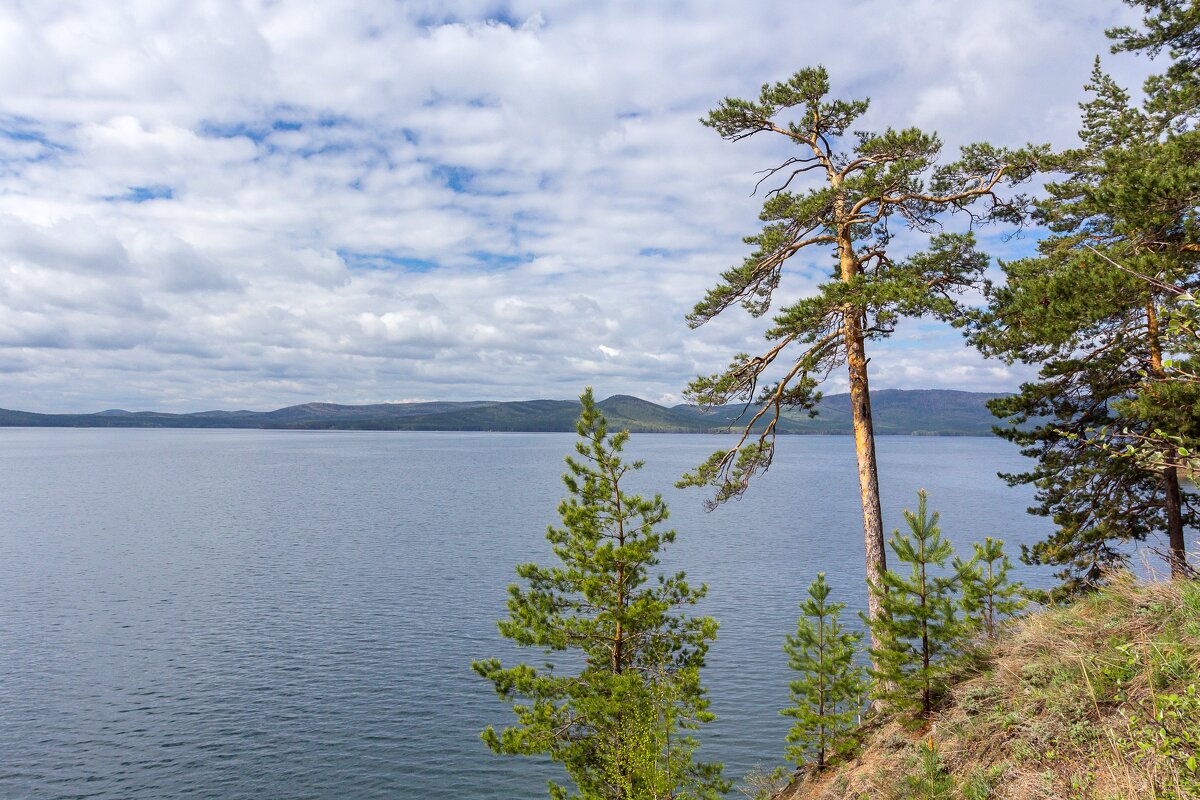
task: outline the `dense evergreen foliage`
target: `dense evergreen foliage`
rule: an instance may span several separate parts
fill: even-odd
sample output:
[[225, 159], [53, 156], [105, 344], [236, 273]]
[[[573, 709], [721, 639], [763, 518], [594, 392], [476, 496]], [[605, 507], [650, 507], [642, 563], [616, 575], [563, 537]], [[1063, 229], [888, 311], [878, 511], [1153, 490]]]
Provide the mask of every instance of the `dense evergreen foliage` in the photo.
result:
[[855, 727], [865, 692], [863, 668], [855, 663], [855, 653], [863, 635], [844, 630], [838, 618], [846, 603], [828, 603], [830, 589], [822, 572], [808, 589], [809, 598], [800, 604], [801, 614], [795, 634], [787, 637], [785, 649], [789, 657], [789, 665], [798, 675], [790, 684], [790, 696], [794, 704], [780, 712], [796, 719], [786, 740], [793, 745], [786, 751], [789, 758], [800, 767], [811, 759], [818, 768], [824, 768], [828, 755], [847, 756], [856, 746]]
[[499, 732], [488, 726], [482, 737], [497, 754], [544, 754], [563, 764], [576, 786], [576, 793], [551, 783], [551, 797], [587, 800], [644, 800], [718, 797], [726, 788], [719, 764], [699, 763], [692, 758], [696, 743], [685, 732], [713, 719], [698, 673], [718, 625], [709, 617], [687, 617], [682, 610], [703, 598], [706, 589], [689, 585], [683, 572], [653, 579], [649, 571], [658, 563], [661, 550], [675, 539], [675, 531], [659, 529], [668, 512], [660, 496], [649, 499], [624, 492], [620, 483], [642, 464], [624, 462], [620, 455], [629, 433], [610, 434], [589, 390], [582, 396], [575, 457], [568, 457], [564, 482], [570, 494], [559, 506], [562, 527], [550, 527], [547, 537], [559, 562], [554, 566], [522, 564], [516, 569], [524, 584], [509, 587], [509, 617], [499, 623], [500, 633], [520, 646], [543, 649], [548, 658], [560, 653], [579, 668], [559, 670], [552, 664], [503, 667], [498, 658], [474, 662], [475, 671], [493, 684], [499, 697], [512, 704], [518, 723]]
[[[986, 352], [1039, 365], [1039, 380], [1022, 385], [1019, 395], [993, 400], [992, 410], [1010, 423], [999, 431], [1037, 461], [1028, 472], [1006, 476], [1011, 483], [1032, 483], [1038, 489], [1036, 512], [1053, 518], [1059, 530], [1024, 554], [1030, 562], [1060, 565], [1067, 590], [1089, 585], [1125, 559], [1125, 542], [1142, 540], [1157, 530], [1166, 533], [1182, 562], [1183, 528], [1195, 522], [1175, 467], [1154, 459], [1114, 458], [1112, 453], [1161, 429], [1191, 441], [1200, 433], [1200, 388], [1177, 384], [1168, 392], [1155, 386], [1165, 374], [1163, 324], [1171, 294], [1157, 287], [1188, 279], [1188, 259], [1175, 252], [1145, 245], [1168, 221], [1148, 218], [1140, 204], [1151, 201], [1145, 194], [1121, 200], [1111, 187], [1132, 184], [1147, 187], [1163, 175], [1143, 164], [1131, 172], [1138, 155], [1159, 149], [1160, 127], [1150, 113], [1133, 108], [1126, 93], [1101, 71], [1098, 61], [1088, 86], [1093, 98], [1083, 105], [1082, 146], [1045, 159], [1063, 178], [1047, 184], [1047, 197], [1037, 203], [1036, 218], [1053, 232], [1038, 244], [1039, 256], [1004, 264], [1006, 284], [990, 293], [990, 306], [973, 338]], [[1138, 211], [1122, 211], [1126, 203], [1138, 205]]]
[[1037, 206], [1035, 219], [1052, 233], [1038, 244], [1039, 256], [1005, 264], [1006, 285], [991, 292], [989, 309], [974, 339], [984, 351], [1040, 366], [1039, 380], [1024, 385], [1019, 396], [992, 401], [993, 411], [1010, 422], [1001, 432], [1038, 461], [1031, 470], [1007, 477], [1014, 483], [1031, 483], [1038, 488], [1036, 512], [1053, 518], [1059, 530], [1024, 554], [1029, 562], [1059, 565], [1066, 591], [1092, 585], [1127, 556], [1126, 543], [1165, 533], [1172, 575], [1186, 573], [1186, 528], [1197, 525], [1195, 503], [1177, 474], [1200, 441], [1200, 376], [1194, 292], [1200, 287], [1200, 136], [1197, 126], [1200, 93], [1195, 68], [1200, 61], [1200, 7], [1194, 2], [1146, 0], [1130, 3], [1146, 11], [1142, 27], [1110, 30], [1117, 51], [1168, 51], [1173, 63], [1147, 81], [1141, 106], [1096, 63], [1087, 88], [1092, 97], [1082, 105], [1081, 145], [1043, 160], [1046, 168], [1058, 174]]
[[[1155, 419], [1166, 412], [1169, 422], [1139, 436], [1136, 443], [1126, 446], [1125, 454], [1163, 468], [1200, 472], [1194, 421], [1200, 417], [1200, 310], [1195, 299], [1200, 281], [1200, 4], [1193, 0], [1130, 0], [1129, 4], [1143, 9], [1142, 26], [1109, 30], [1114, 52], [1139, 52], [1158, 57], [1166, 50], [1170, 62], [1163, 73], [1151, 76], [1145, 83], [1144, 114], [1152, 121], [1157, 137], [1144, 147], [1121, 153], [1122, 167], [1105, 188], [1112, 213], [1134, 221], [1149, 234], [1133, 241], [1139, 251], [1150, 251], [1176, 267], [1167, 274], [1139, 273], [1139, 277], [1162, 293], [1166, 301], [1160, 332], [1166, 357], [1162, 368], [1148, 373], [1146, 386], [1127, 406], [1132, 416]], [[1173, 575], [1187, 571], [1177, 541], [1171, 543]], [[1177, 424], [1183, 418], [1191, 423], [1182, 433]]]

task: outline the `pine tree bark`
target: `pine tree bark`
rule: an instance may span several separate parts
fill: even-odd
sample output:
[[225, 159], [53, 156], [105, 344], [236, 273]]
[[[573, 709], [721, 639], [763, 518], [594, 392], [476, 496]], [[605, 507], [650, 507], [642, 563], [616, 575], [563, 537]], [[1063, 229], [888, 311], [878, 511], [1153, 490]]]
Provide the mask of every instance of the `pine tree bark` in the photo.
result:
[[[864, 543], [867, 581], [878, 587], [883, 587], [882, 575], [886, 570], [886, 563], [875, 446], [863, 326], [863, 311], [857, 307], [846, 308], [843, 329], [847, 363], [857, 466], [864, 523]], [[850, 282], [858, 275], [860, 267], [855, 254], [848, 224], [839, 225], [837, 238], [840, 274], [843, 281]], [[868, 592], [868, 620], [875, 621], [882, 613], [882, 600], [873, 592]], [[835, 201], [835, 212], [840, 218], [848, 211], [840, 194]], [[871, 641], [874, 649], [881, 649], [882, 643], [871, 625]], [[831, 182], [837, 189], [840, 182], [834, 177]]]
[[[877, 471], [877, 466], [865, 348], [860, 320], [849, 318], [844, 322], [856, 458], [864, 525], [864, 542], [867, 579], [874, 585], [882, 586], [882, 576], [886, 569], [886, 559]], [[875, 594], [870, 592], [868, 602], [868, 618], [875, 621], [882, 613], [881, 599]], [[872, 631], [872, 644], [878, 648], [881, 644]]]
[[1169, 561], [1172, 579], [1180, 579], [1188, 577], [1186, 558], [1186, 550], [1181, 511], [1181, 491], [1176, 467], [1169, 467], [1163, 470], [1163, 480], [1165, 488], [1165, 500], [1167, 515]]
[[[1181, 511], [1182, 500], [1177, 468], [1171, 466], [1163, 469], [1162, 478], [1164, 489], [1164, 505], [1167, 519], [1168, 561], [1172, 580], [1187, 577], [1186, 548]], [[1151, 300], [1146, 306], [1147, 324], [1147, 336], [1150, 348], [1151, 374], [1157, 379], [1166, 379], [1160, 341], [1160, 331], [1154, 304]]]

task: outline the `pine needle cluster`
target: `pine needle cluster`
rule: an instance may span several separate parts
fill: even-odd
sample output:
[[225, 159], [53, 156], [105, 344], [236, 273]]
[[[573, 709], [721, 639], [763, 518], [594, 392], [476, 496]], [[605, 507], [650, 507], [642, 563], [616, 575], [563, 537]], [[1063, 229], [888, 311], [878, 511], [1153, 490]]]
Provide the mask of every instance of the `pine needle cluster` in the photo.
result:
[[983, 543], [974, 543], [974, 558], [965, 563], [956, 558], [954, 562], [955, 570], [962, 580], [962, 593], [961, 606], [965, 616], [964, 623], [973, 631], [981, 632], [988, 639], [995, 638], [999, 624], [1005, 619], [1018, 615], [1028, 604], [1023, 594], [1024, 588], [1021, 583], [1008, 580], [1008, 573], [1013, 565], [1003, 550], [1003, 542], [987, 536]]

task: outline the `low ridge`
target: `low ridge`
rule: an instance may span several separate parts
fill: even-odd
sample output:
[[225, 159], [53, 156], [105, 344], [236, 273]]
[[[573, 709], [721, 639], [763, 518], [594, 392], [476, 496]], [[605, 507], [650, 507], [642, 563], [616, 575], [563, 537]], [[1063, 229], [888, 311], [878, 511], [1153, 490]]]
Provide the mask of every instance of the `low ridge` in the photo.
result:
[[[528, 401], [443, 401], [357, 405], [311, 402], [263, 412], [217, 410], [191, 413], [135, 412], [113, 409], [90, 414], [46, 414], [0, 409], [0, 427], [128, 427], [219, 428], [555, 432], [573, 431], [580, 407], [576, 400], [532, 400]], [[871, 393], [877, 434], [930, 435], [989, 435], [994, 421], [985, 402], [1000, 395], [942, 390], [882, 390]], [[599, 403], [611, 426], [637, 432], [678, 433], [715, 433], [735, 431], [752, 418], [757, 408], [738, 404], [703, 410], [689, 405], [666, 407], [629, 395], [614, 395]], [[776, 429], [782, 434], [838, 434], [850, 432], [849, 395], [830, 395], [821, 401], [815, 419], [802, 412], [786, 412]]]

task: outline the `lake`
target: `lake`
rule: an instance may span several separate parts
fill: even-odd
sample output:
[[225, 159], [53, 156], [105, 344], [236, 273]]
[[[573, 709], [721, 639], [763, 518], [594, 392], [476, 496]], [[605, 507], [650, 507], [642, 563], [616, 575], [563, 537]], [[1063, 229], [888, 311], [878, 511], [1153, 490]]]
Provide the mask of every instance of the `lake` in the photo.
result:
[[[0, 429], [0, 798], [544, 798], [546, 778], [563, 774], [555, 765], [491, 755], [477, 738], [482, 726], [507, 720], [505, 707], [470, 669], [471, 659], [492, 655], [540, 663], [540, 653], [512, 649], [495, 630], [517, 562], [551, 560], [544, 533], [564, 492], [559, 475], [575, 437], [563, 434], [51, 429]], [[864, 607], [861, 518], [851, 437], [782, 437], [775, 464], [743, 500], [705, 514], [699, 490], [676, 491], [671, 484], [728, 437], [634, 434], [626, 452], [648, 462], [631, 486], [645, 493], [663, 492], [679, 535], [662, 565], [711, 588], [699, 611], [717, 618], [722, 626], [703, 675], [719, 720], [704, 731], [698, 758], [725, 762], [728, 777], [782, 762], [788, 675], [782, 639], [794, 629], [798, 603], [817, 571], [825, 571], [836, 598]], [[982, 438], [882, 437], [878, 444], [885, 521], [890, 532], [924, 487], [948, 537], [963, 548], [986, 535], [1004, 538], [1012, 556], [1050, 530], [1047, 521], [1024, 514], [1032, 492], [1007, 487], [994, 473], [1022, 469], [1023, 460], [1008, 442]], [[1017, 565], [1026, 582], [1047, 586], [1048, 575]]]

